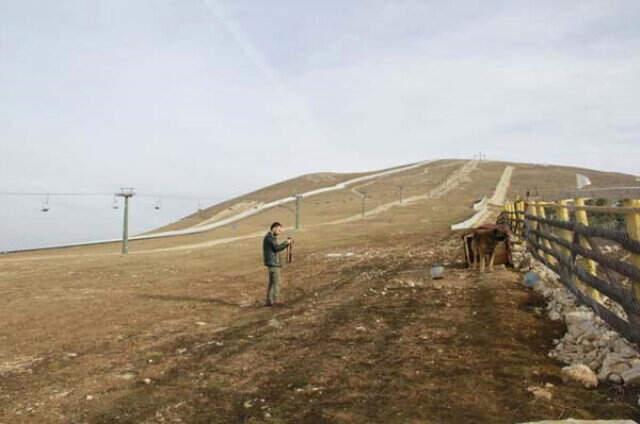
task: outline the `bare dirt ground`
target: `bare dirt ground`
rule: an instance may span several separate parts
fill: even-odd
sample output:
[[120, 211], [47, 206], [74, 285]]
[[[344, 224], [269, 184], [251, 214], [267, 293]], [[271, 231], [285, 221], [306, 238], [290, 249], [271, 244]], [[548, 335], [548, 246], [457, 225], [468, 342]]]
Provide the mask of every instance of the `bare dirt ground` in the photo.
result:
[[[249, 239], [223, 246], [180, 251], [133, 254], [126, 257], [101, 255], [75, 256], [66, 251], [45, 253], [43, 260], [34, 252], [0, 259], [0, 423], [221, 422], [330, 422], [502, 423], [563, 417], [588, 418], [639, 418], [635, 392], [617, 392], [610, 386], [591, 391], [561, 384], [560, 364], [546, 356], [563, 329], [536, 312], [543, 300], [521, 286], [519, 275], [507, 269], [480, 276], [464, 268], [458, 236], [447, 231], [450, 224], [470, 216], [473, 201], [493, 191], [505, 165], [486, 163], [473, 172], [472, 178], [443, 197], [392, 209], [362, 221], [338, 225], [313, 227], [297, 233], [294, 263], [284, 268], [283, 308], [263, 308], [266, 274], [260, 263], [259, 239]], [[553, 383], [551, 402], [534, 399], [526, 387]], [[445, 262], [446, 279], [433, 281], [427, 277], [431, 262]], [[352, 213], [347, 200], [338, 197], [326, 199], [328, 208], [344, 207], [343, 217]], [[171, 240], [140, 243], [140, 249], [169, 247]], [[389, 202], [396, 194], [380, 191], [380, 202]], [[71, 250], [77, 252], [108, 252], [108, 247]], [[247, 232], [261, 224], [257, 217], [247, 227]], [[274, 210], [261, 219], [269, 221], [276, 215]], [[321, 208], [312, 212], [320, 219]]]

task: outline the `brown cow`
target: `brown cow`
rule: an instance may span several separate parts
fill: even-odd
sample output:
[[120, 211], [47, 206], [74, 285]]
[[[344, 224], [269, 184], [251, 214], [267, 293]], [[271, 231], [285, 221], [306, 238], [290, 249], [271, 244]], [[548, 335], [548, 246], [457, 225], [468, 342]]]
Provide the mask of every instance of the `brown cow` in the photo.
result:
[[474, 229], [471, 244], [471, 253], [473, 260], [474, 268], [480, 267], [480, 273], [485, 271], [486, 256], [490, 256], [489, 263], [489, 271], [493, 271], [497, 243], [507, 240], [510, 236], [511, 232], [507, 226], [502, 224], [486, 224]]

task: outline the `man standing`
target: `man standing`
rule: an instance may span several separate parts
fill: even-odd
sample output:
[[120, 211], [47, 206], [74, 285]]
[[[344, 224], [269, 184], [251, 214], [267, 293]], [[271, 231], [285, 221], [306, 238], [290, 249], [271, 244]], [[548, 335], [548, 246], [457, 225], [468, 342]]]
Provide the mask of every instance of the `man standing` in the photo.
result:
[[291, 238], [282, 243], [278, 243], [277, 237], [282, 231], [282, 225], [278, 222], [274, 222], [271, 226], [269, 231], [265, 236], [263, 240], [263, 250], [264, 264], [268, 269], [268, 274], [269, 278], [266, 301], [266, 306], [271, 306], [275, 304], [279, 293], [280, 277], [280, 271], [281, 265], [280, 263], [279, 252], [286, 249], [291, 243]]

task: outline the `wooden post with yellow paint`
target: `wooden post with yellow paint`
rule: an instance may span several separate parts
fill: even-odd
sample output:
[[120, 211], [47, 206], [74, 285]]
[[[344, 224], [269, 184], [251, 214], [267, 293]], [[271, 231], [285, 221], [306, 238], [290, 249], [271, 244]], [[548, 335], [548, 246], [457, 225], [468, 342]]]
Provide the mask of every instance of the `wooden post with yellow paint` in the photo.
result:
[[[529, 214], [533, 217], [537, 217], [538, 215], [537, 210], [538, 210], [537, 206], [537, 202], [534, 201], [528, 204]], [[534, 220], [530, 220], [529, 225], [530, 229], [534, 230], [538, 230], [539, 226], [538, 222]], [[543, 255], [543, 252], [538, 249], [538, 251], [537, 251], [539, 255]], [[540, 243], [540, 238], [536, 236], [536, 240]]]
[[517, 200], [513, 202], [511, 202], [510, 207], [510, 212], [512, 219], [513, 224], [512, 227], [512, 231], [515, 233], [518, 224], [517, 222], [516, 207], [515, 207]]
[[[565, 222], [570, 222], [570, 216], [568, 208], [568, 200], [561, 200], [558, 204], [558, 219]], [[572, 242], [573, 236], [572, 232], [569, 230], [560, 230], [559, 234], [561, 238], [568, 242]], [[565, 258], [570, 258], [571, 254], [570, 250], [566, 248], [561, 249]]]
[[[589, 222], [588, 218], [587, 211], [583, 209], [576, 209], [575, 213], [576, 217], [576, 222], [583, 225], [588, 226]], [[594, 260], [586, 259], [586, 268], [589, 273], [593, 275], [597, 275], [597, 264]], [[591, 297], [596, 301], [601, 302], [600, 293], [596, 290], [592, 288], [586, 288]], [[580, 207], [585, 207], [585, 198], [575, 198], [575, 206]], [[591, 247], [587, 241], [582, 237], [580, 237], [580, 244], [583, 248], [590, 249]]]
[[[569, 223], [570, 217], [568, 206], [569, 200], [561, 200], [558, 204], [558, 219]], [[573, 235], [572, 231], [568, 230], [559, 230], [560, 237], [566, 241], [571, 243], [573, 240]], [[575, 285], [582, 291], [593, 290], [589, 288], [583, 283], [575, 276], [570, 276]], [[570, 259], [571, 255], [571, 250], [563, 247], [562, 246], [561, 251], [563, 255], [566, 259]]]
[[[538, 215], [539, 217], [544, 219], [546, 218], [546, 214], [544, 204], [540, 203], [539, 205], [538, 203]], [[552, 254], [546, 253], [545, 252], [545, 257], [550, 264], [554, 264], [556, 263], [555, 259]], [[546, 239], [543, 239], [543, 244], [547, 249], [551, 250], [552, 248], [550, 241]], [[542, 228], [540, 225], [539, 228]], [[539, 230], [542, 231], [541, 229]]]
[[518, 229], [518, 235], [522, 236], [523, 235], [525, 212], [525, 203], [522, 199], [516, 203], [516, 218], [520, 220], [517, 224], [518, 224], [516, 228]]
[[[633, 211], [626, 214], [625, 219], [627, 232], [630, 238], [637, 241], [640, 241], [640, 213]], [[635, 299], [640, 301], [640, 281], [633, 281], [632, 286]], [[640, 208], [640, 200], [626, 200], [624, 206], [634, 208]], [[640, 268], [640, 255], [636, 254], [631, 254], [630, 261], [636, 267]]]
[[506, 205], [508, 215], [511, 225], [511, 229], [515, 228], [516, 223], [514, 213], [514, 209], [513, 202], [507, 202]]

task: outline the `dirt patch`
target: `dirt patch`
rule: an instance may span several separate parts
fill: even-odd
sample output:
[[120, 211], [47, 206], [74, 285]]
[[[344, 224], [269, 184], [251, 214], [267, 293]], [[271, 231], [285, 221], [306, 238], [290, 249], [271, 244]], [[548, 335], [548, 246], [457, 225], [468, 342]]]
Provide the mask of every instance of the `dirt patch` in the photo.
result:
[[[455, 258], [442, 281], [427, 280], [427, 266], [434, 257], [450, 256], [458, 238], [440, 238], [424, 235], [419, 239], [396, 238], [391, 247], [371, 244], [354, 249], [354, 256], [335, 259], [310, 258], [316, 269], [291, 269], [286, 276], [292, 283], [287, 289], [287, 307], [272, 309], [250, 305], [225, 328], [192, 334], [183, 332], [122, 356], [114, 354], [101, 371], [101, 383], [86, 385], [92, 389], [89, 401], [80, 383], [72, 393], [48, 398], [47, 403], [56, 403], [57, 419], [32, 411], [40, 422], [72, 421], [77, 422], [293, 422], [450, 422], [499, 423], [562, 417], [590, 418], [637, 417], [637, 411], [622, 395], [605, 390], [592, 391], [562, 386], [559, 379], [559, 364], [546, 357], [553, 341], [564, 329], [536, 314], [534, 309], [542, 304], [539, 296], [521, 287], [518, 275], [504, 269], [493, 274], [477, 275], [462, 267], [462, 256]], [[3, 390], [37, 384], [77, 372], [70, 364], [51, 362], [35, 368], [29, 380], [16, 374], [3, 382]], [[526, 389], [529, 385], [553, 383], [553, 399], [549, 402], [535, 400]], [[10, 409], [3, 410], [2, 418], [15, 417], [15, 401]]]
[[[295, 262], [284, 269], [285, 308], [262, 308], [266, 277], [260, 261], [259, 239], [242, 239], [232, 243], [189, 250], [123, 256], [80, 255], [116, 251], [115, 245], [68, 250], [68, 255], [31, 260], [37, 253], [2, 258], [3, 278], [0, 282], [3, 316], [0, 322], [0, 364], [5, 364], [0, 382], [0, 422], [189, 422], [341, 422], [502, 423], [571, 416], [577, 418], [638, 417], [633, 392], [620, 393], [609, 387], [592, 391], [560, 385], [560, 365], [546, 355], [563, 329], [538, 314], [542, 299], [521, 286], [518, 275], [505, 270], [481, 277], [464, 268], [459, 238], [448, 233], [449, 225], [473, 213], [471, 206], [478, 197], [492, 193], [505, 164], [481, 163], [468, 179], [439, 199], [429, 199], [389, 210], [363, 220], [339, 225], [311, 226], [357, 213], [361, 203], [350, 193], [334, 193], [305, 204], [303, 230], [296, 233]], [[164, 248], [262, 232], [271, 221], [292, 219], [282, 211], [273, 210], [242, 222], [237, 234], [232, 227], [190, 237], [132, 243], [132, 251]], [[404, 175], [368, 186], [373, 201], [384, 205], [397, 199], [397, 183], [403, 183], [408, 197], [436, 188], [454, 167]], [[527, 390], [529, 386], [553, 383], [551, 401], [536, 400]], [[446, 264], [445, 280], [429, 281], [429, 267], [434, 261]]]

